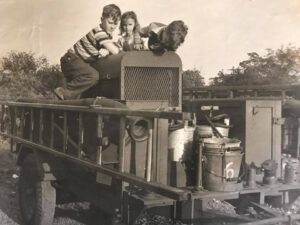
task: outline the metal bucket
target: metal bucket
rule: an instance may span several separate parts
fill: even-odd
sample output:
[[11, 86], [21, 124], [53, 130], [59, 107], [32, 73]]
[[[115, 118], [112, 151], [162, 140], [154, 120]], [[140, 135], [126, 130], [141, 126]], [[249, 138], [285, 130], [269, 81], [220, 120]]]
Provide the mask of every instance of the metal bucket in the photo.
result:
[[239, 187], [238, 180], [243, 153], [241, 148], [228, 148], [225, 150], [222, 148], [209, 148], [208, 150], [204, 148], [203, 154], [204, 158], [203, 171], [203, 187], [210, 191], [235, 191]]
[[193, 139], [193, 135], [195, 128], [186, 126], [185, 127], [177, 130], [172, 131], [169, 133], [168, 140], [169, 146], [168, 144], [168, 149], [172, 150], [172, 152], [170, 152], [170, 160], [173, 161], [185, 161], [187, 157], [191, 154], [192, 148]]

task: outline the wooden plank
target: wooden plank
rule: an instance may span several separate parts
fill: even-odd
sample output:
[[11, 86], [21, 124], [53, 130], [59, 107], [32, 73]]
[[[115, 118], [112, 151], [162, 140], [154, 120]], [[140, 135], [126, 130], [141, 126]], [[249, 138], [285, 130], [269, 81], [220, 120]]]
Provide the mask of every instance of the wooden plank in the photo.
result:
[[1, 132], [4, 132], [4, 121], [5, 117], [4, 119], [5, 115], [5, 105], [1, 105]]
[[67, 119], [67, 113], [65, 110], [63, 113], [63, 135], [62, 133], [63, 137], [63, 152], [66, 152], [68, 140], [68, 134]]
[[[11, 133], [15, 135], [17, 135], [16, 130], [16, 119], [17, 107], [13, 107], [11, 110]], [[13, 152], [14, 152], [15, 143], [13, 139], [11, 139], [10, 142], [10, 151]]]
[[202, 175], [203, 170], [202, 166], [203, 152], [203, 142], [201, 141], [200, 140], [198, 144], [197, 148], [198, 147], [197, 151], [198, 155], [197, 166], [197, 170], [196, 185], [198, 189], [202, 189], [203, 188], [202, 185], [203, 184], [202, 179], [203, 176]]
[[80, 111], [78, 121], [78, 142], [77, 157], [80, 158], [81, 158], [81, 153], [83, 146], [84, 128], [83, 130], [83, 115]]
[[14, 107], [13, 112], [13, 120], [11, 126], [12, 124], [12, 128], [13, 134], [17, 135], [17, 116], [18, 108], [16, 107]]
[[300, 156], [300, 120], [298, 117], [298, 127], [297, 132], [298, 130], [297, 144], [296, 158], [299, 158]]
[[168, 132], [166, 132], [168, 129], [168, 120], [162, 119], [157, 119], [157, 130], [158, 134], [157, 139], [157, 166], [156, 164], [157, 172], [157, 180], [155, 181], [165, 184], [167, 184], [168, 166], [167, 164], [168, 160], [168, 153], [169, 155], [168, 148]]
[[34, 114], [33, 108], [30, 108], [30, 129], [29, 140], [32, 141], [33, 141], [33, 137], [34, 125], [34, 117], [33, 112]]
[[125, 142], [125, 138], [124, 138], [126, 130], [125, 131], [126, 122], [126, 118], [124, 117], [120, 117], [120, 122], [119, 139], [118, 153], [119, 161], [119, 172], [124, 172], [124, 158]]
[[20, 123], [20, 137], [24, 137], [24, 132], [25, 118], [25, 109], [23, 108], [21, 108], [21, 112]]
[[[75, 141], [71, 139], [72, 138], [68, 135], [67, 134], [67, 139], [68, 143], [69, 143], [74, 147], [77, 149], [78, 147], [77, 143], [75, 143]], [[54, 124], [54, 128], [63, 135], [64, 133], [64, 132], [63, 128], [59, 127], [55, 122]]]
[[50, 148], [53, 148], [54, 144], [54, 111], [51, 110], [50, 129], [51, 130], [50, 135]]
[[96, 148], [97, 148], [96, 151], [97, 151], [96, 162], [98, 165], [102, 165], [102, 146], [103, 130], [103, 115], [102, 117], [99, 113], [97, 116], [97, 136], [98, 142]]
[[251, 205], [257, 210], [263, 211], [265, 213], [269, 214], [271, 216], [275, 216], [275, 218], [278, 214], [278, 212], [276, 212], [268, 207], [254, 202], [253, 201], [249, 201], [250, 206]]
[[[243, 86], [209, 86], [194, 88], [185, 88], [183, 92], [184, 96], [191, 100], [195, 100], [195, 95], [197, 95], [201, 98], [212, 98], [212, 96], [208, 96], [211, 92], [217, 98], [226, 98], [230, 99], [238, 97], [247, 97], [251, 96], [253, 97], [264, 98], [267, 96], [271, 97], [272, 96], [276, 96], [279, 98], [284, 99], [288, 92], [292, 97], [300, 87], [300, 85], [245, 85]], [[226, 92], [237, 92], [239, 93], [236, 97], [235, 94], [231, 95], [227, 95]]]
[[157, 181], [156, 182], [159, 180], [158, 175], [158, 169], [157, 165], [158, 161], [157, 154], [158, 156], [158, 152], [157, 152], [159, 148], [158, 143], [158, 137], [159, 133], [157, 127], [158, 126], [157, 123], [158, 120], [157, 119], [153, 119], [152, 121], [154, 129], [153, 130], [153, 144], [152, 149], [153, 147], [152, 156], [152, 174], [151, 174], [153, 181]]
[[256, 220], [255, 219], [245, 216], [237, 214], [230, 214], [214, 210], [210, 209], [205, 209], [203, 212], [204, 216], [203, 214], [204, 219], [207, 216], [211, 218], [216, 218], [216, 217], [220, 218], [220, 217], [233, 219], [237, 222], [238, 221], [248, 222], [252, 222]]
[[40, 111], [39, 126], [40, 130], [39, 128], [39, 143], [42, 144], [43, 144], [43, 135], [44, 127], [43, 114], [43, 110], [41, 109], [42, 110], [38, 110]]
[[201, 91], [208, 90], [206, 91], [223, 90], [260, 90], [279, 91], [286, 91], [290, 90], [291, 91], [300, 89], [300, 85], [242, 85], [238, 86], [208, 86], [193, 88], [185, 88], [184, 90], [185, 92], [192, 91]]
[[149, 135], [147, 143], [147, 149], [146, 166], [146, 181], [149, 182], [151, 181], [151, 171], [152, 159], [153, 147], [152, 149], [153, 143], [153, 125], [149, 130]]
[[[98, 106], [84, 106], [64, 105], [50, 104], [36, 103], [32, 103], [12, 102], [6, 102], [7, 105], [11, 106], [24, 107], [46, 109], [61, 110], [81, 112], [94, 113], [98, 113], [112, 115], [140, 117], [150, 117], [169, 119], [182, 119], [184, 113], [180, 112], [172, 111], [169, 112], [167, 111], [133, 110], [125, 108], [113, 108]], [[0, 101], [0, 104], [4, 103]]]

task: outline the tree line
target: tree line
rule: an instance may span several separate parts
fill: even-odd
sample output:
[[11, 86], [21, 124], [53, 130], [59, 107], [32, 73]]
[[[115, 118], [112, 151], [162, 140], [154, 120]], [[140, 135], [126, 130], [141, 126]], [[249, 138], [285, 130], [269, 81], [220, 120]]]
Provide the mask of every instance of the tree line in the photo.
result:
[[[63, 85], [64, 81], [64, 77], [61, 71], [59, 64], [51, 65], [46, 57], [42, 56], [37, 56], [31, 52], [16, 52], [12, 51], [0, 59], [0, 98], [13, 99], [20, 97], [45, 97], [52, 98], [54, 97], [52, 92], [55, 87]], [[236, 66], [226, 71], [222, 70], [218, 72], [217, 76], [210, 78], [209, 85], [215, 86], [254, 85], [263, 85], [282, 84], [287, 85], [299, 82], [300, 74], [300, 49], [290, 45], [286, 47], [282, 47], [276, 50], [266, 49], [266, 53], [263, 55], [253, 52], [247, 54], [248, 58], [242, 61]], [[200, 87], [205, 86], [204, 77], [199, 69], [195, 68], [183, 71], [183, 88], [191, 88]]]
[[[209, 85], [213, 86], [258, 85], [280, 85], [278, 84], [287, 85], [294, 84], [299, 82], [300, 72], [300, 49], [290, 45], [289, 46], [280, 48], [276, 50], [266, 49], [266, 53], [263, 55], [253, 52], [247, 54], [248, 59], [241, 61], [238, 66], [233, 67], [227, 71], [222, 70], [218, 72], [217, 76], [210, 79]], [[187, 80], [187, 82], [182, 84], [186, 88], [195, 87], [200, 87], [204, 85], [204, 79], [200, 71], [196, 69], [183, 72], [183, 80]]]

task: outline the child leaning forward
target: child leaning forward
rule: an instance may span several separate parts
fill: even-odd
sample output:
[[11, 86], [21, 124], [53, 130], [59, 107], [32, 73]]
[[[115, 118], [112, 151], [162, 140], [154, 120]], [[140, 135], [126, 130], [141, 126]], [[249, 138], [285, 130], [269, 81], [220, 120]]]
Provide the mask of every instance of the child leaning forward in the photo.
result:
[[140, 36], [144, 38], [149, 38], [148, 41], [148, 46], [149, 50], [159, 54], [163, 54], [166, 51], [176, 51], [180, 45], [184, 43], [185, 39], [186, 36], [188, 32], [188, 28], [184, 23], [184, 22], [180, 20], [176, 20], [167, 25], [161, 23], [155, 22], [154, 22], [150, 24], [146, 27], [141, 28], [140, 32]]
[[79, 99], [82, 93], [97, 83], [99, 79], [99, 73], [89, 64], [106, 55], [106, 53], [113, 54], [119, 54], [119, 48], [113, 43], [112, 36], [113, 32], [118, 26], [120, 20], [121, 12], [118, 6], [111, 4], [104, 6], [100, 24], [89, 32], [73, 45], [61, 59], [61, 68], [66, 79], [66, 83], [65, 87], [59, 87], [54, 90], [54, 92], [59, 99]]

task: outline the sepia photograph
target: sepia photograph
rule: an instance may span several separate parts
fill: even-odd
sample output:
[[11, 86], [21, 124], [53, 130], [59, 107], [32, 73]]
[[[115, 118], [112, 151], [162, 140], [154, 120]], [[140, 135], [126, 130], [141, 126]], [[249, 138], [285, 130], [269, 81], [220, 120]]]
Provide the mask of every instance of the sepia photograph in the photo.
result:
[[157, 1], [135, 0], [28, 0], [0, 0], [0, 225], [300, 225], [300, 0], [295, 0], [165, 0]]

